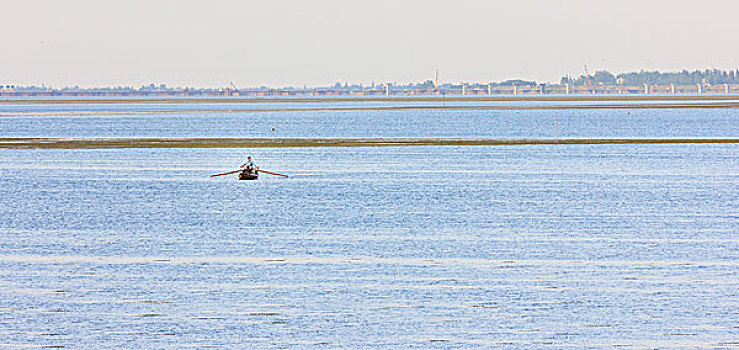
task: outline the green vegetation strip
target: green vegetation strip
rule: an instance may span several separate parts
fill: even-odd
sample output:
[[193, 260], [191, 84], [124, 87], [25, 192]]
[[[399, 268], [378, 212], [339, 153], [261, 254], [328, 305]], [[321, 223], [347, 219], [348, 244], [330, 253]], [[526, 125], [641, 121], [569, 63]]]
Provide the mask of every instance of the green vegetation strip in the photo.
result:
[[359, 147], [382, 146], [473, 146], [496, 145], [582, 145], [605, 144], [698, 144], [721, 143], [739, 143], [739, 138], [705, 139], [581, 139], [532, 139], [440, 138], [0, 138], [0, 148], [9, 149], [102, 149], [125, 148], [265, 148], [288, 147]]

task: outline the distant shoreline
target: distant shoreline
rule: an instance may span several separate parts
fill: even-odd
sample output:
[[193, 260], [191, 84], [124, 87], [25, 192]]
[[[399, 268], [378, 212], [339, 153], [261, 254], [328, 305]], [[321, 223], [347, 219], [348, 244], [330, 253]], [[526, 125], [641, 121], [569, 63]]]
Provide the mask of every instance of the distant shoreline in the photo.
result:
[[277, 148], [300, 147], [370, 147], [393, 146], [493, 146], [516, 145], [590, 145], [623, 144], [738, 144], [739, 138], [704, 138], [696, 139], [642, 138], [636, 139], [620, 138], [566, 139], [484, 138], [0, 138], [0, 149], [111, 149], [134, 148]]
[[335, 97], [307, 97], [303, 98], [289, 97], [224, 97], [216, 98], [212, 97], [194, 98], [190, 97], [144, 98], [102, 98], [98, 99], [90, 98], [77, 99], [73, 98], [22, 98], [0, 99], [0, 105], [92, 104], [175, 104], [198, 103], [218, 104], [263, 103], [316, 103], [339, 102], [447, 102], [596, 102], [619, 101], [739, 101], [739, 94], [706, 94], [702, 95], [690, 94], [650, 95], [617, 95], [505, 95], [491, 96], [487, 95], [413, 96], [383, 96], [371, 97], [363, 96], [349, 97], [345, 96]]
[[686, 103], [676, 103], [672, 102], [658, 103], [626, 104], [586, 104], [522, 105], [454, 105], [382, 106], [321, 107], [253, 108], [207, 109], [194, 109], [136, 110], [109, 110], [87, 111], [52, 111], [36, 112], [28, 111], [0, 112], [0, 117], [30, 117], [53, 116], [89, 116], [134, 115], [190, 114], [219, 114], [242, 113], [258, 113], [323, 112], [381, 111], [420, 110], [453, 111], [476, 110], [585, 110], [608, 109], [734, 109], [739, 108], [739, 100], [737, 101], [726, 101]]

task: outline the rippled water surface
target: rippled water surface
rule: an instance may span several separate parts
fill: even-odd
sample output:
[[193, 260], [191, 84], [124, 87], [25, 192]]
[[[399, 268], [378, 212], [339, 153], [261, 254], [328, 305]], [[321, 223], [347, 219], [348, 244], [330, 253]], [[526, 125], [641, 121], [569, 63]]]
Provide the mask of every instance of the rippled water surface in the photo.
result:
[[[605, 348], [735, 348], [739, 346], [739, 147], [733, 144], [708, 145], [639, 145], [255, 149], [0, 150], [0, 347], [13, 349], [30, 347], [183, 349], [188, 348], [419, 348]], [[248, 151], [264, 169], [290, 174], [289, 180], [265, 175], [258, 181], [238, 181], [232, 176], [208, 177], [239, 165]]]
[[[76, 104], [54, 105], [0, 105], [0, 137], [291, 137], [437, 137], [494, 138], [668, 138], [733, 138], [739, 135], [739, 108], [614, 109], [510, 110], [383, 110], [260, 112], [238, 112], [239, 109], [297, 108], [326, 108], [436, 105], [436, 102], [342, 102], [300, 103], [211, 104], [186, 103], [172, 104], [124, 104], [98, 105]], [[576, 102], [531, 102], [504, 103], [515, 106], [560, 105]], [[499, 105], [503, 102], [458, 102], [457, 105]], [[168, 111], [167, 113], [135, 114], [142, 111]], [[616, 104], [637, 104], [640, 102], [622, 101]], [[578, 104], [597, 104], [602, 102], [578, 102]], [[663, 101], [662, 103], [680, 103], [685, 101]], [[687, 101], [695, 104], [702, 101]]]

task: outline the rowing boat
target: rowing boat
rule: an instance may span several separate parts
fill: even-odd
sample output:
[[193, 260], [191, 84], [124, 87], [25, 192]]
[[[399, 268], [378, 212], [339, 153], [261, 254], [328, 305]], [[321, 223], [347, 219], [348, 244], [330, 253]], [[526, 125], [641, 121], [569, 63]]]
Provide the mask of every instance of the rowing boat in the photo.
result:
[[245, 169], [240, 172], [239, 173], [239, 180], [257, 180], [258, 178], [258, 172], [250, 170]]

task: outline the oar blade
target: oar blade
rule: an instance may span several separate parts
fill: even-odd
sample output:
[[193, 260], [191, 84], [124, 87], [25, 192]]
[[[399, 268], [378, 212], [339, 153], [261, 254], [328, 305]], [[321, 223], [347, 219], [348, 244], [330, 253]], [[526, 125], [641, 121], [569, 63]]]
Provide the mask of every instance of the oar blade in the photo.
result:
[[279, 176], [283, 177], [288, 178], [288, 175], [282, 174], [277, 173], [264, 170], [261, 170], [260, 168], [259, 172], [262, 172], [268, 174]]
[[233, 171], [227, 172], [225, 173], [210, 175], [210, 177], [214, 177], [226, 175], [233, 174], [238, 172], [242, 170], [235, 170]]

